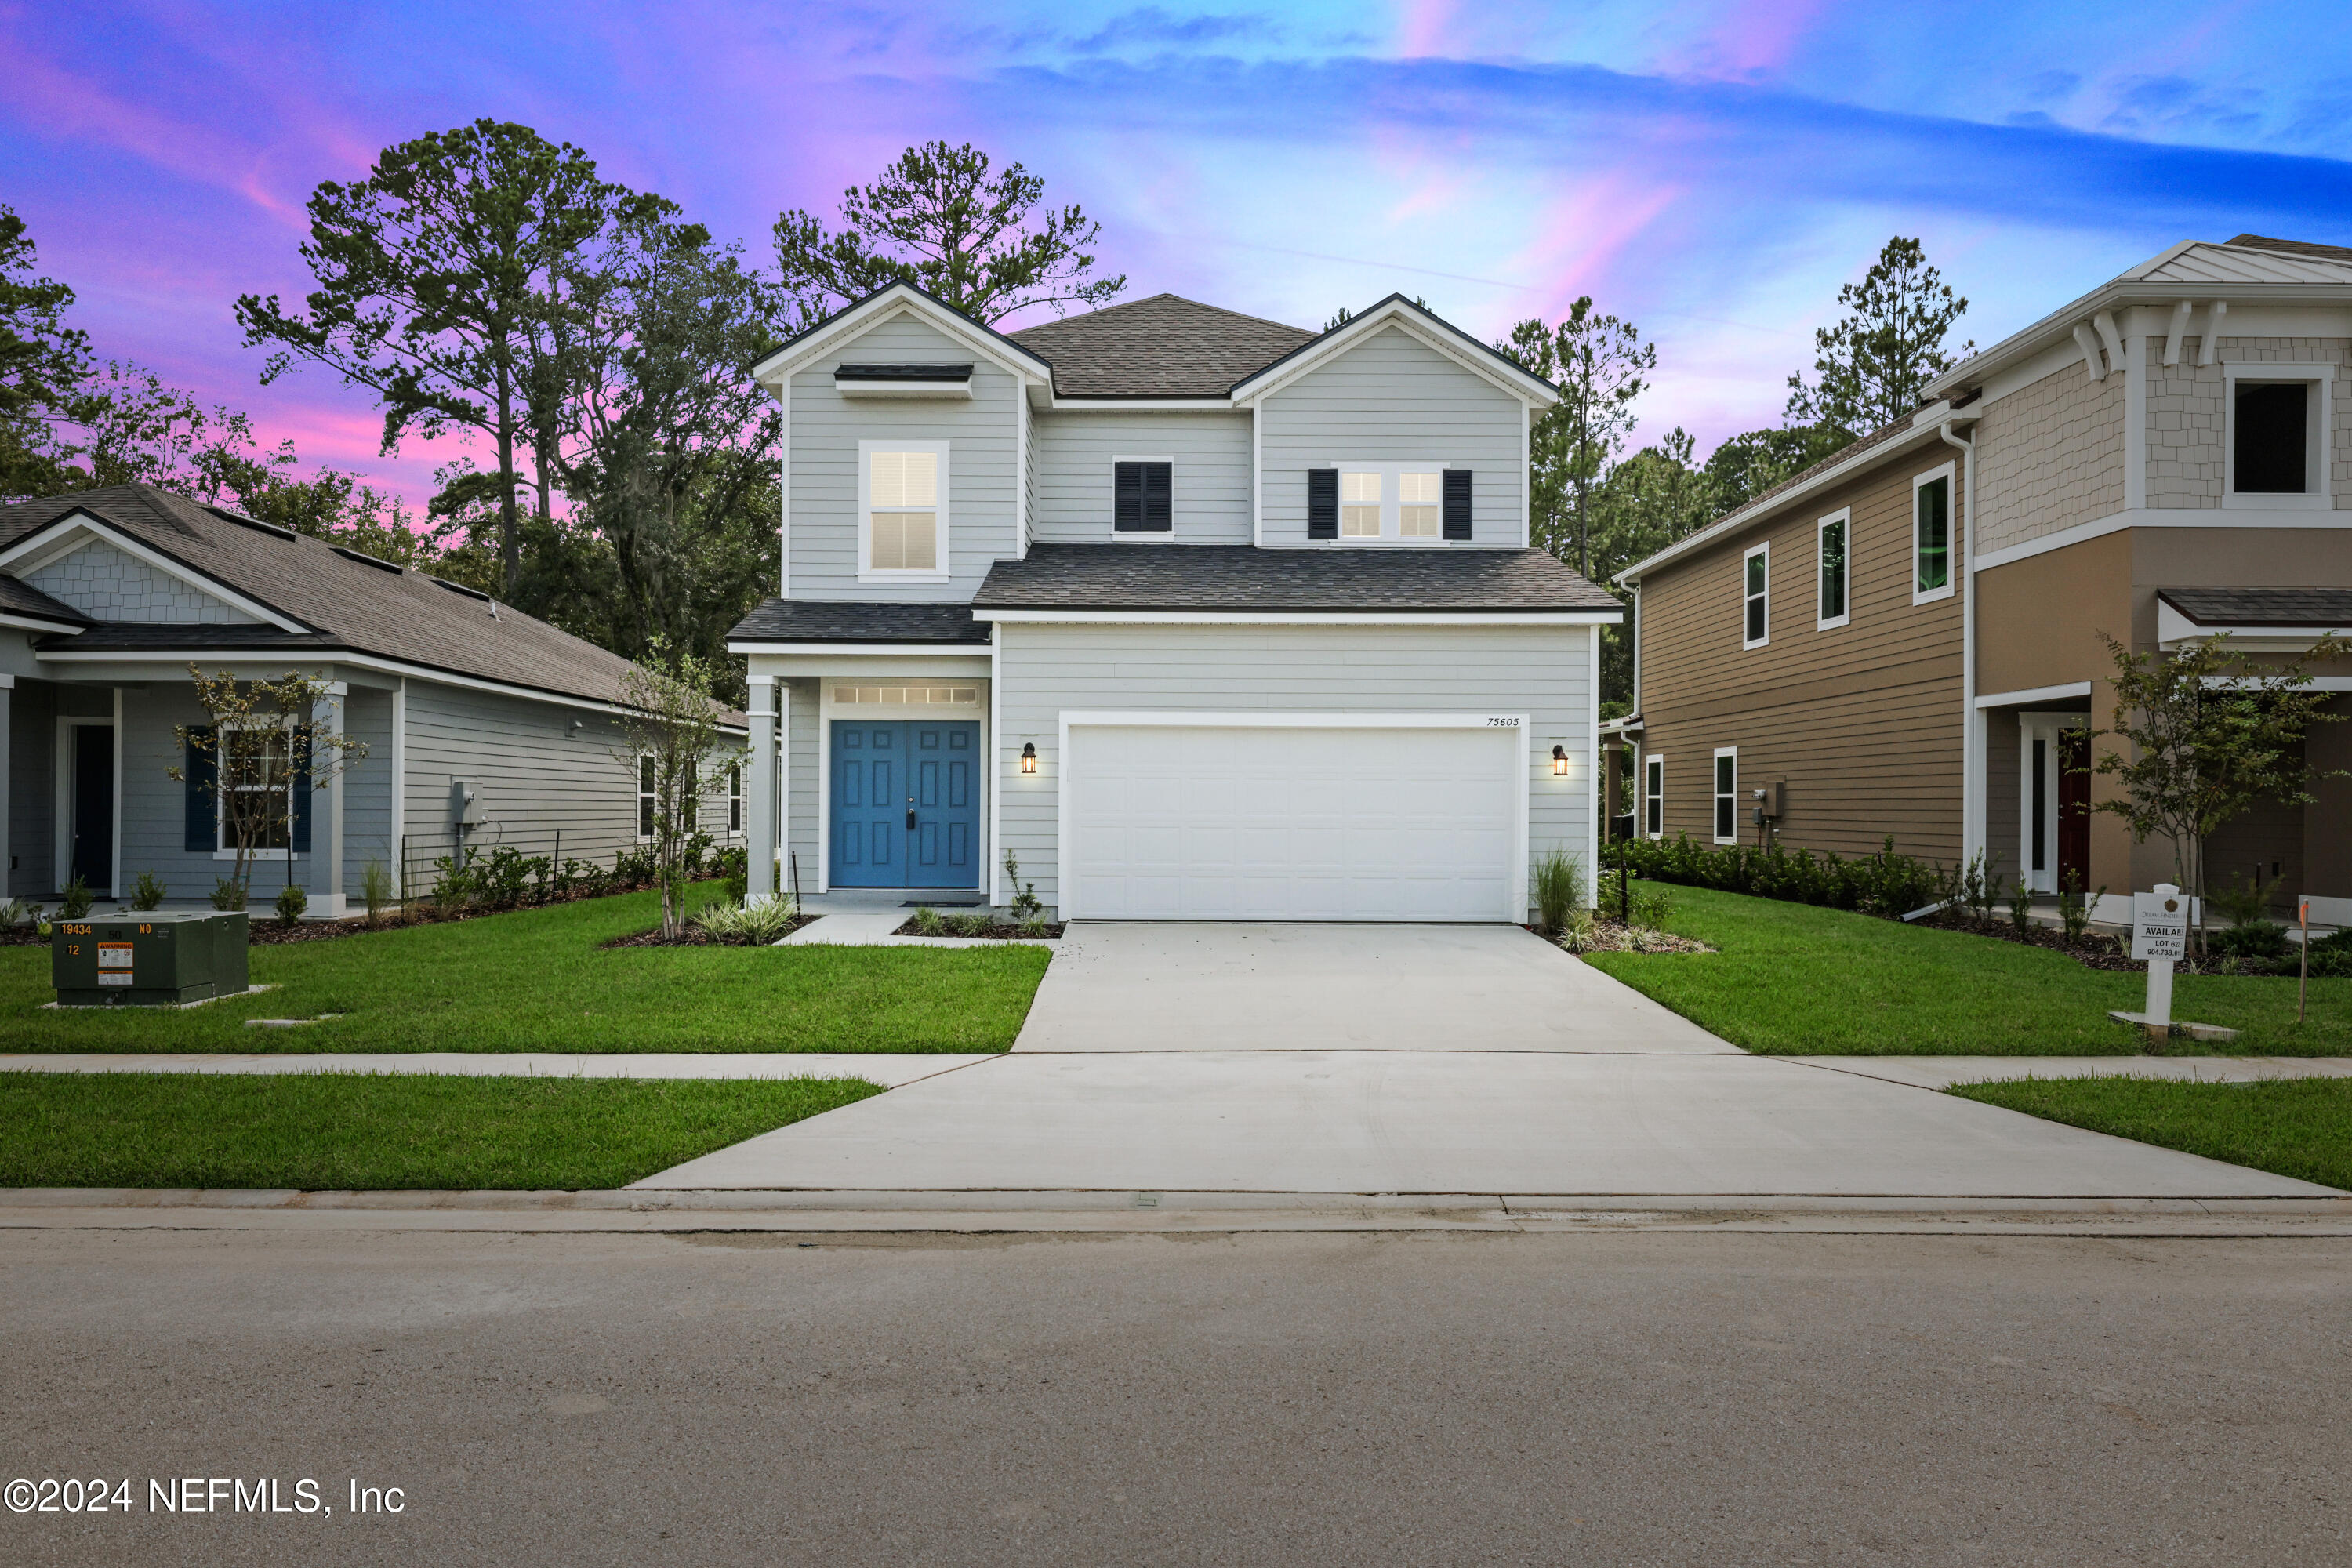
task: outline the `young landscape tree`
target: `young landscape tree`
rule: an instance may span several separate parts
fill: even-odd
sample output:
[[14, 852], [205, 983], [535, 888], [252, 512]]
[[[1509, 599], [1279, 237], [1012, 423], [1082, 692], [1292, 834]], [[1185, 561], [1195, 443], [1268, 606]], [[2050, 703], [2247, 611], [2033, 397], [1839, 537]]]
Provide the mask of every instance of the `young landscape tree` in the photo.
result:
[[1791, 375], [1785, 417], [1790, 425], [1832, 427], [1849, 441], [1911, 414], [1928, 383], [1974, 351], [1972, 341], [1948, 353], [1944, 344], [1968, 306], [1927, 263], [1919, 239], [1892, 237], [1860, 283], [1843, 286], [1836, 303], [1846, 312], [1833, 326], [1816, 330], [1816, 380], [1809, 385], [1801, 373]]
[[1568, 315], [1554, 326], [1534, 318], [1519, 321], [1496, 348], [1561, 388], [1561, 400], [1536, 422], [1530, 433], [1529, 474], [1532, 542], [1566, 560], [1572, 558], [1582, 574], [1591, 577], [1591, 507], [1592, 494], [1636, 422], [1632, 405], [1648, 384], [1644, 378], [1656, 368], [1655, 351], [1630, 322], [1597, 311], [1591, 296], [1575, 300]]
[[613, 754], [635, 781], [642, 802], [638, 834], [651, 842], [662, 901], [662, 931], [666, 940], [675, 940], [683, 923], [684, 848], [695, 830], [694, 820], [703, 784], [732, 754], [721, 727], [722, 709], [711, 695], [719, 672], [712, 661], [658, 643], [624, 676], [620, 693], [622, 744]]
[[772, 230], [782, 287], [794, 306], [794, 327], [804, 327], [830, 311], [896, 281], [910, 281], [973, 320], [990, 323], [1025, 308], [1045, 304], [1059, 315], [1074, 305], [1090, 309], [1108, 302], [1126, 288], [1125, 276], [1093, 277], [1099, 226], [1075, 205], [1042, 207], [1045, 182], [1014, 161], [992, 174], [990, 156], [967, 143], [957, 148], [937, 140], [906, 151], [871, 184], [846, 189], [840, 206], [841, 228], [829, 233], [820, 220], [802, 208], [782, 213]]
[[192, 663], [188, 670], [206, 724], [174, 726], [185, 760], [165, 769], [169, 779], [194, 786], [212, 805], [222, 838], [234, 852], [231, 876], [219, 881], [213, 898], [220, 909], [244, 909], [250, 889], [255, 858], [262, 851], [283, 851], [287, 888], [293, 887], [294, 844], [310, 794], [327, 787], [368, 751], [364, 742], [343, 732], [329, 687], [293, 670], [277, 679], [243, 679], [226, 669], [208, 676]]
[[2293, 806], [2311, 804], [2311, 784], [2326, 774], [2310, 768], [2302, 743], [2314, 724], [2341, 721], [2343, 716], [2324, 710], [2332, 694], [2314, 689], [2308, 664], [2352, 653], [2352, 642], [2330, 636], [2293, 659], [2255, 665], [2230, 647], [2227, 633], [2201, 638], [2170, 653], [2142, 653], [2104, 631], [2099, 634], [2114, 659], [2112, 724], [2090, 733], [2119, 743], [2101, 750], [2087, 771], [2116, 780], [2121, 795], [2092, 803], [2091, 810], [2121, 817], [2137, 844], [2159, 836], [2172, 845], [2175, 884], [2197, 898], [2199, 952], [2204, 952], [2205, 849], [2209, 837], [2263, 801]]

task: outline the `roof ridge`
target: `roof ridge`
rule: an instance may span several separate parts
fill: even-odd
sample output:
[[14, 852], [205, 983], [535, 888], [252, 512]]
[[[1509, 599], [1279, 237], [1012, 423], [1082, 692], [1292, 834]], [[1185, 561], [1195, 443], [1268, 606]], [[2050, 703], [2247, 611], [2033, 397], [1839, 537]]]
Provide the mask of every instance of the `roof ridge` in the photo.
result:
[[2253, 235], [2249, 233], [2240, 235], [2221, 244], [2322, 259], [2352, 262], [2352, 247]]
[[1181, 295], [1171, 290], [1162, 289], [1157, 293], [1099, 307], [1075, 316], [1061, 316], [1012, 331], [1004, 335], [1017, 338], [1025, 333], [1086, 321], [1114, 312], [1138, 308], [1165, 300], [1245, 321], [1304, 334], [1310, 339], [1322, 334], [1318, 331]]

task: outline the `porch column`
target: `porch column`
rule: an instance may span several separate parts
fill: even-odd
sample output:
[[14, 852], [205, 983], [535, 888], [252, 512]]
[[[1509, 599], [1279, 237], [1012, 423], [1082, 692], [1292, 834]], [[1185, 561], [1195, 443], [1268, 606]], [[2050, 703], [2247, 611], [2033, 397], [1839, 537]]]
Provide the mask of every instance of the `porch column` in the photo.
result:
[[1615, 841], [1615, 823], [1624, 812], [1625, 781], [1621, 773], [1621, 762], [1627, 745], [1621, 734], [1604, 739], [1601, 751], [1603, 779], [1602, 803], [1603, 819], [1601, 838], [1604, 844]]
[[[327, 787], [311, 791], [310, 864], [306, 880], [310, 914], [340, 919], [345, 912], [344, 842], [345, 758], [331, 751], [325, 761], [332, 769]], [[341, 737], [345, 730], [344, 706], [349, 684], [337, 681], [325, 684], [325, 693], [313, 707], [312, 722], [318, 734]]]
[[747, 902], [766, 902], [777, 892], [776, 863], [779, 837], [778, 813], [777, 744], [780, 688], [772, 678], [753, 676], [749, 685], [750, 754], [744, 800], [747, 848]]
[[13, 675], [0, 674], [0, 903], [15, 895], [13, 809], [10, 787], [12, 763], [12, 724]]

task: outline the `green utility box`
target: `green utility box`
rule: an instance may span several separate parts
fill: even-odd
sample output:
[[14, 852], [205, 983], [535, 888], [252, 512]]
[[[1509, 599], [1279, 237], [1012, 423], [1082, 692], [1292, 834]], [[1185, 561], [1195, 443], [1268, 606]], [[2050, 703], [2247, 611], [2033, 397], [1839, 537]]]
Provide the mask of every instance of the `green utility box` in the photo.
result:
[[130, 916], [52, 922], [53, 984], [60, 1005], [164, 1005], [241, 993], [248, 989], [248, 927], [245, 911], [151, 911]]

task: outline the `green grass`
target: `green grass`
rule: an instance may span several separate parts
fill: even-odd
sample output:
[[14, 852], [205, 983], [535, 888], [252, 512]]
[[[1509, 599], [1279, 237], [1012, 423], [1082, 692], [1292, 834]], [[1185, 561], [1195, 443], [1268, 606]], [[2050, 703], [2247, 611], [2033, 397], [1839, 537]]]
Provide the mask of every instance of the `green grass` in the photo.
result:
[[[1669, 929], [1718, 947], [1716, 954], [1595, 953], [1588, 961], [1709, 1030], [1751, 1051], [1780, 1054], [2127, 1055], [2141, 1048], [2137, 1035], [2105, 1016], [2110, 1009], [2136, 1010], [2145, 1004], [2142, 973], [2093, 971], [2059, 953], [1966, 933], [1919, 927], [1836, 910], [1699, 889], [1675, 887]], [[2200, 1054], [2352, 1055], [2352, 980], [2313, 981], [2309, 1021], [2297, 1024], [2294, 979], [2180, 976], [2176, 983], [2174, 1016], [2241, 1029], [2234, 1047], [2195, 1047]]]
[[2042, 1118], [2342, 1189], [2352, 1189], [2352, 1079], [2315, 1078], [2239, 1083], [2202, 1083], [2122, 1078], [2001, 1081], [1954, 1086], [1948, 1092]]
[[0, 1072], [0, 1186], [354, 1189], [588, 1189], [617, 1187], [741, 1140], [883, 1091], [861, 1079], [643, 1080], [333, 1074], [253, 1075]]
[[[642, 892], [471, 920], [251, 950], [251, 980], [282, 988], [186, 1010], [41, 1010], [53, 996], [47, 948], [0, 948], [0, 1051], [366, 1052], [468, 1051], [650, 1052], [989, 1052], [1010, 1048], [1049, 959], [1045, 948], [1017, 944], [952, 950], [827, 946], [600, 949], [601, 942], [657, 923], [657, 894]], [[245, 1018], [314, 1018], [331, 1012], [342, 1017], [294, 1029], [246, 1028]]]

